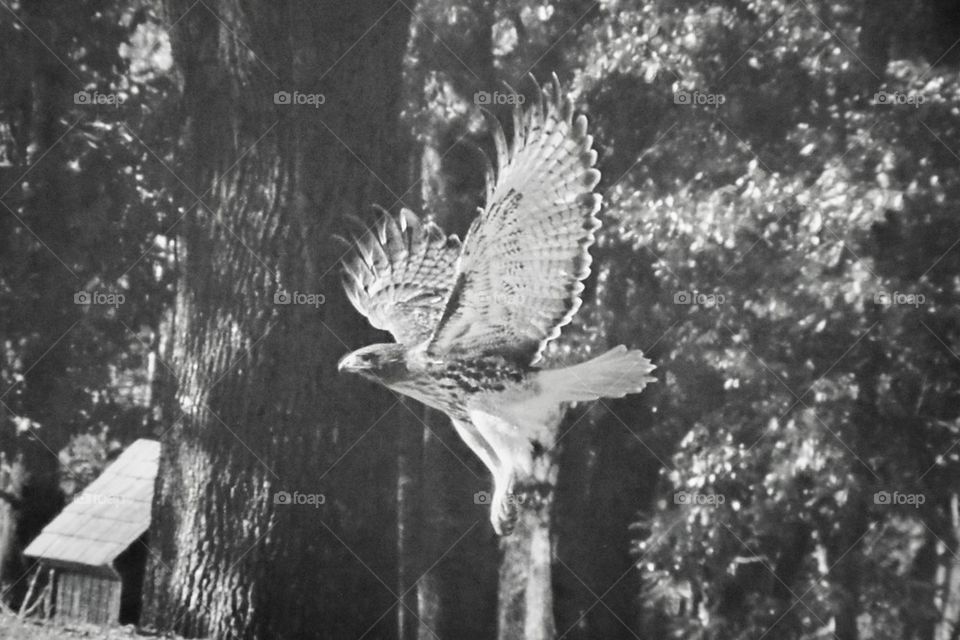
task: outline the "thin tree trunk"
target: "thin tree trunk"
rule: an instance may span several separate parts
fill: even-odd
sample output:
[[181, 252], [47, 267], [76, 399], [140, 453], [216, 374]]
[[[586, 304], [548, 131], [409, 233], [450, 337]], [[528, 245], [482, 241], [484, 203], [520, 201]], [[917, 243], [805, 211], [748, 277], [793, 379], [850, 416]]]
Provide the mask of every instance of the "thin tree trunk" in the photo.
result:
[[511, 534], [502, 538], [500, 545], [503, 553], [500, 569], [498, 619], [498, 640], [553, 640], [555, 633], [552, 576], [553, 542], [551, 527], [551, 514], [554, 502], [557, 468], [552, 450], [543, 453], [536, 459], [533, 477], [522, 480], [514, 490], [514, 498], [517, 502], [518, 514], [517, 524]]
[[499, 640], [552, 640], [555, 636], [553, 611], [552, 574], [551, 568], [552, 548], [549, 510], [552, 505], [552, 499], [547, 499], [536, 509], [521, 508], [517, 527], [512, 535], [504, 539], [501, 545], [504, 553], [500, 571], [500, 581], [498, 635]]
[[387, 391], [338, 376], [335, 363], [342, 353], [379, 338], [358, 317], [341, 292], [337, 263], [342, 251], [329, 239], [343, 213], [359, 213], [374, 202], [390, 204], [405, 190], [407, 154], [397, 134], [402, 58], [411, 14], [405, 5], [385, 0], [298, 2], [168, 0], [165, 4], [183, 95], [182, 156], [170, 166], [185, 185], [183, 218], [177, 227], [180, 274], [172, 339], [178, 390], [165, 435], [154, 508], [153, 557], [145, 590], [145, 623], [191, 636], [238, 638], [395, 637], [396, 571], [396, 431], [408, 428], [409, 415]]
[[936, 640], [955, 640], [960, 634], [960, 558], [958, 554], [960, 550], [960, 507], [957, 494], [953, 494], [950, 499], [950, 521], [953, 534], [950, 547], [945, 545], [942, 553], [944, 568], [943, 579], [939, 581], [942, 587], [941, 606], [941, 619], [936, 626], [935, 635]]
[[455, 638], [466, 640], [486, 640], [494, 636], [496, 616], [497, 558], [496, 537], [487, 520], [488, 505], [476, 503], [476, 492], [489, 490], [489, 478], [483, 466], [453, 431], [446, 417], [428, 409], [425, 416], [422, 488], [422, 526], [418, 551], [422, 559], [422, 576], [418, 584], [419, 640]]
[[[454, 638], [461, 640], [489, 640], [496, 632], [496, 599], [498, 556], [495, 536], [487, 520], [487, 506], [473, 501], [477, 491], [489, 491], [491, 480], [487, 471], [455, 433], [446, 417], [432, 410], [423, 411], [421, 473], [418, 496], [420, 520], [416, 544], [410, 549], [416, 556], [417, 635], [418, 640]], [[424, 209], [449, 233], [463, 233], [473, 213], [482, 173], [476, 152], [456, 143], [466, 131], [466, 123], [437, 116], [426, 108], [434, 96], [426, 96], [427, 76], [435, 72], [442, 81], [456, 81], [457, 74], [444, 75], [443, 70], [460, 66], [459, 60], [471, 60], [471, 69], [490, 82], [494, 74], [492, 60], [492, 5], [486, 0], [475, 0], [469, 4], [469, 14], [481, 27], [467, 30], [474, 36], [463, 39], [447, 39], [442, 33], [451, 26], [414, 22], [410, 70], [411, 112], [417, 115], [412, 123], [423, 148], [419, 160], [420, 182], [418, 190]], [[437, 0], [431, 0], [435, 5], [424, 10], [423, 18], [445, 14]], [[453, 87], [471, 97], [477, 87]], [[464, 41], [463, 49], [449, 50], [447, 44]], [[468, 163], [455, 161], [466, 156]]]
[[[417, 543], [421, 530], [420, 508], [422, 463], [423, 459], [422, 429], [418, 425], [413, 428], [398, 431], [397, 481], [397, 592], [402, 600], [397, 609], [397, 640], [416, 640], [418, 627], [417, 612], [417, 582], [421, 568], [421, 552]], [[408, 166], [408, 180], [415, 185], [419, 181], [421, 153], [415, 148], [411, 151]], [[414, 405], [405, 399], [400, 400], [409, 411], [423, 411], [419, 406]], [[414, 102], [408, 97], [406, 111], [419, 107], [419, 102]], [[418, 198], [414, 204], [418, 210], [422, 205]], [[407, 129], [410, 123], [404, 123]]]
[[861, 583], [862, 576], [861, 539], [867, 528], [866, 502], [863, 490], [856, 488], [851, 491], [845, 511], [842, 532], [832, 544], [829, 560], [836, 585], [836, 614], [834, 618], [835, 629], [834, 633], [839, 640], [859, 640], [859, 631], [857, 620], [861, 610]]
[[[0, 539], [0, 593], [9, 603], [18, 604], [26, 587], [22, 549], [57, 513], [63, 505], [57, 453], [65, 444], [74, 415], [64, 379], [69, 377], [71, 334], [79, 319], [74, 306], [65, 304], [81, 286], [60, 261], [69, 262], [77, 228], [65, 222], [64, 213], [77, 205], [69, 173], [62, 170], [70, 156], [70, 106], [76, 89], [74, 77], [60, 59], [71, 57], [54, 7], [48, 2], [30, 2], [4, 8], [0, 54], [6, 69], [17, 69], [20, 73], [4, 73], [0, 98], [0, 127], [6, 128], [7, 159], [18, 163], [0, 172], [0, 193], [5, 201], [0, 208], [0, 249], [24, 261], [12, 271], [4, 269], [0, 280], [28, 283], [13, 308], [4, 311], [6, 318], [0, 325], [1, 343], [17, 345], [17, 359], [33, 364], [22, 371], [23, 380], [1, 392], [1, 414], [27, 417], [43, 427], [23, 432], [6, 426], [0, 434], [0, 444], [8, 463], [9, 476], [0, 486], [9, 498], [4, 501]], [[43, 246], [29, 247], [33, 243], [17, 233], [25, 228]], [[5, 255], [10, 267], [17, 261]]]
[[21, 550], [16, 543], [16, 535], [17, 511], [22, 507], [21, 503], [20, 487], [14, 486], [12, 479], [11, 469], [4, 454], [0, 451], [0, 593], [9, 598], [11, 588], [22, 573], [22, 566], [20, 555]]
[[[875, 427], [881, 420], [877, 407], [878, 376], [884, 357], [876, 341], [864, 340], [860, 347], [865, 351], [863, 362], [856, 375], [859, 392], [849, 432], [844, 434], [847, 445], [857, 456], [849, 460], [853, 482], [841, 515], [841, 523], [828, 547], [830, 567], [836, 588], [835, 636], [840, 640], [859, 640], [858, 618], [862, 610], [863, 550], [863, 538], [869, 527], [867, 497], [874, 479], [862, 461], [872, 459], [872, 453], [869, 449]], [[865, 320], [880, 322], [875, 307]]]
[[421, 492], [421, 478], [423, 449], [420, 429], [415, 428], [401, 430], [398, 437], [397, 524], [397, 593], [401, 594], [402, 602], [397, 609], [397, 635], [400, 640], [413, 640], [417, 637], [418, 621], [414, 614], [417, 610], [417, 582], [419, 578], [421, 550], [417, 542], [421, 529], [419, 503]]

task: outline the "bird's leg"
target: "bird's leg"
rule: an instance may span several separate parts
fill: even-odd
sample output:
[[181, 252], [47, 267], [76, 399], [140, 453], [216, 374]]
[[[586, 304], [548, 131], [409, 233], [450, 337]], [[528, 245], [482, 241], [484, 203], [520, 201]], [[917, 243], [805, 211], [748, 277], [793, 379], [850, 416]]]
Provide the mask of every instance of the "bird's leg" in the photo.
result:
[[521, 501], [525, 500], [525, 496], [517, 493], [517, 486], [533, 474], [533, 452], [529, 435], [532, 431], [530, 425], [520, 420], [509, 421], [491, 412], [475, 410], [471, 413], [471, 422], [476, 428], [476, 432], [487, 445], [499, 463], [498, 468], [493, 470], [494, 482], [490, 519], [494, 529], [500, 535], [508, 535], [513, 529], [518, 517]]
[[[490, 518], [494, 529], [498, 535], [504, 535], [504, 529], [500, 524], [503, 519], [501, 515], [501, 506], [507, 503], [506, 499], [512, 489], [512, 473], [509, 468], [504, 465], [490, 444], [478, 430], [474, 424], [468, 421], [452, 419], [453, 426], [463, 440], [484, 464], [492, 475], [494, 488], [490, 508]], [[511, 518], [507, 518], [512, 529], [512, 522], [516, 517], [515, 512]]]

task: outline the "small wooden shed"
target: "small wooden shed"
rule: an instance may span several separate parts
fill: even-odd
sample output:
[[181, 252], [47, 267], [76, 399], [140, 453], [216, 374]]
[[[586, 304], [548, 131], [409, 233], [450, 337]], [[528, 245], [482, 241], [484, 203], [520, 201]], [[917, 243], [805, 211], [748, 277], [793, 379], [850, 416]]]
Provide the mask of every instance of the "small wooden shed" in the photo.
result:
[[137, 623], [140, 611], [143, 579], [147, 557], [147, 535], [151, 519], [151, 507], [160, 451], [159, 441], [140, 439], [131, 444], [101, 475], [72, 500], [56, 518], [47, 525], [25, 550], [24, 554], [37, 559], [40, 570], [51, 577], [53, 618], [65, 622], [79, 622], [103, 625]]

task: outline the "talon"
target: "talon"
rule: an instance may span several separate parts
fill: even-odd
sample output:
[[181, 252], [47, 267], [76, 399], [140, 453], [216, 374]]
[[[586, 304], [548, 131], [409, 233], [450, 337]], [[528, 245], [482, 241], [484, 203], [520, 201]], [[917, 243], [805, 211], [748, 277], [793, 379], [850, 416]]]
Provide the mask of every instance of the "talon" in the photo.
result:
[[518, 509], [511, 495], [505, 492], [503, 493], [497, 493], [491, 506], [491, 522], [496, 533], [501, 536], [510, 535], [514, 529], [516, 523], [518, 519]]
[[518, 513], [514, 505], [505, 504], [506, 508], [501, 508], [497, 514], [491, 518], [495, 532], [500, 536], [506, 536], [512, 533], [518, 519]]

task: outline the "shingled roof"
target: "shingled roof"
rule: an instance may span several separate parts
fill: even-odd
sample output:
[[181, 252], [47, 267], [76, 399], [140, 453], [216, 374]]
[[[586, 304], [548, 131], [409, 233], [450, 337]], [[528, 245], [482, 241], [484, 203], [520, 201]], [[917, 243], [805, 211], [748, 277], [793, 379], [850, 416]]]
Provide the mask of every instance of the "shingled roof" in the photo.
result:
[[160, 443], [154, 440], [140, 439], [131, 444], [101, 475], [72, 500], [56, 518], [45, 527], [37, 538], [33, 540], [24, 553], [52, 564], [73, 567], [79, 565], [113, 571], [112, 562], [150, 527], [151, 505], [160, 452]]

